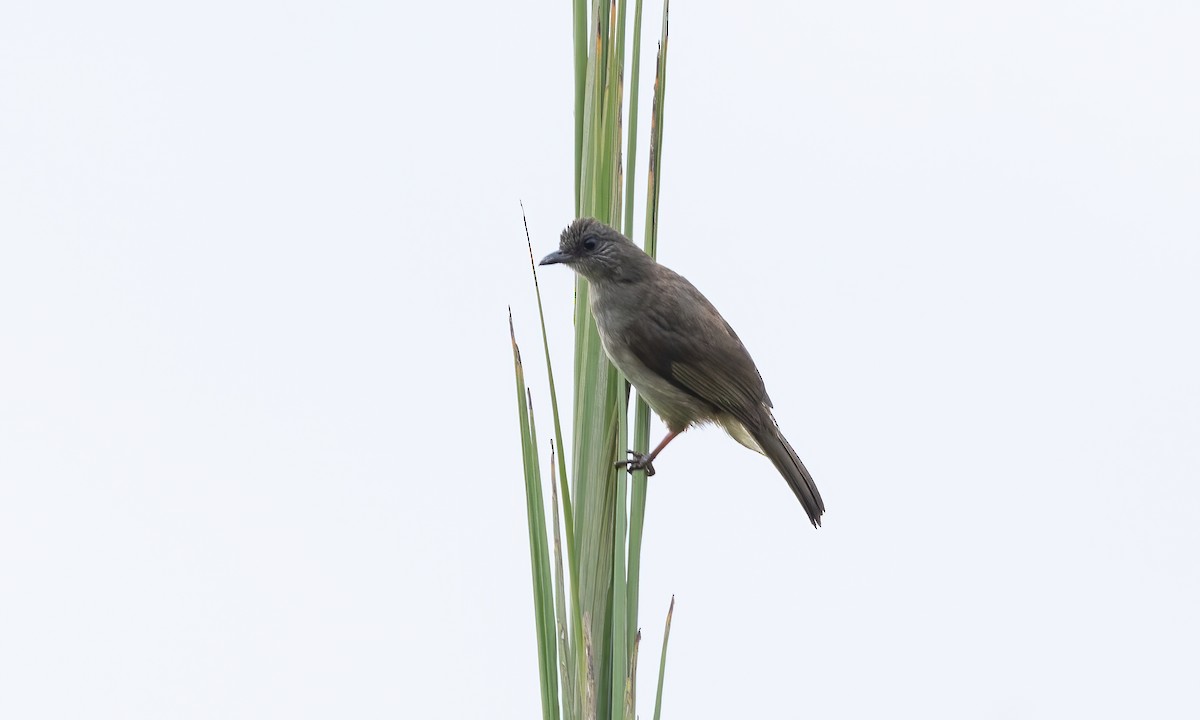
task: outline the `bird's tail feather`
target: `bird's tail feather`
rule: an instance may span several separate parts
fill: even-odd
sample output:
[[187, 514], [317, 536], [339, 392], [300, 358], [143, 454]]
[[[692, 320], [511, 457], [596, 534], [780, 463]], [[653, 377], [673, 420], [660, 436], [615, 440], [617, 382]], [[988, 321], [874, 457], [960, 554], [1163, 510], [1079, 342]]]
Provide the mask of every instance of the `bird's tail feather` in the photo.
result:
[[769, 458], [788, 483], [802, 505], [814, 527], [820, 527], [824, 506], [822, 499], [813, 479], [796, 453], [772, 421], [771, 423], [754, 434], [754, 438], [761, 448], [763, 453]]

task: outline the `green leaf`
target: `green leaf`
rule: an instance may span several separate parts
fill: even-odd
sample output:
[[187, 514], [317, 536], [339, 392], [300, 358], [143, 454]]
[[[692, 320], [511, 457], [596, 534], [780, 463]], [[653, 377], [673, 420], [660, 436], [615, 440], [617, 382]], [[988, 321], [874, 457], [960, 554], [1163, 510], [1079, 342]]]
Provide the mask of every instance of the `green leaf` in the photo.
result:
[[668, 643], [675, 600], [674, 596], [672, 596], [665, 624], [661, 653], [654, 716], [654, 720], [660, 720], [667, 651]]
[[[564, 440], [537, 270], [527, 225], [526, 234], [547, 369], [554, 433], [550, 462], [551, 530], [546, 528], [531, 394], [526, 386], [510, 318], [518, 391], [531, 556], [544, 718], [563, 716], [571, 720], [636, 718], [636, 696], [640, 562], [648, 489], [644, 471], [630, 475], [613, 467], [630, 446], [643, 453], [649, 446], [649, 407], [638, 397], [631, 430], [628, 423], [632, 396], [627, 383], [605, 357], [589, 306], [589, 287], [581, 277], [575, 283], [574, 381], [569, 459]], [[575, 210], [578, 217], [594, 217], [632, 236], [634, 175], [623, 162], [627, 0], [573, 1], [575, 87]], [[667, 7], [664, 3], [664, 26], [657, 59], [651, 131], [645, 244], [648, 252], [655, 254], [661, 150]], [[642, 1], [635, 0], [627, 159], [631, 169], [636, 159]]]
[[559, 718], [558, 689], [555, 667], [556, 663], [555, 623], [552, 613], [553, 601], [540, 471], [537, 460], [536, 434], [529, 392], [525, 385], [523, 369], [513, 326], [510, 308], [509, 320], [514, 359], [526, 494], [529, 537], [542, 699], [543, 717], [547, 720]]

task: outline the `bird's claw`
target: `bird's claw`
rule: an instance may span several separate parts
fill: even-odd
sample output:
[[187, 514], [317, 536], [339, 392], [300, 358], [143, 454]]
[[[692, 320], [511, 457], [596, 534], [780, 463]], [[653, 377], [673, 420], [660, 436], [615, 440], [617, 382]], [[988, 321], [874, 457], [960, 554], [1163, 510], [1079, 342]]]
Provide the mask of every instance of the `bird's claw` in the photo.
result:
[[655, 471], [650, 456], [630, 450], [628, 453], [633, 458], [629, 460], [619, 461], [614, 464], [614, 467], [626, 467], [627, 471], [631, 474], [637, 470], [643, 470], [647, 477], [655, 475]]

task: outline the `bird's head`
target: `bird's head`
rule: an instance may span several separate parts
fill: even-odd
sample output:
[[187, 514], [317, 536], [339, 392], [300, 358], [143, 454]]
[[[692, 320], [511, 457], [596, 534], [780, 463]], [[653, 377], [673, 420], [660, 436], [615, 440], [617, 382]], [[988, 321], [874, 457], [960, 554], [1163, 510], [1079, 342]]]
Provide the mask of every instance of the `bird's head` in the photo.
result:
[[591, 281], [600, 281], [633, 278], [649, 264], [653, 265], [653, 260], [618, 231], [592, 218], [581, 218], [576, 220], [561, 233], [559, 249], [541, 260], [540, 265], [564, 264]]

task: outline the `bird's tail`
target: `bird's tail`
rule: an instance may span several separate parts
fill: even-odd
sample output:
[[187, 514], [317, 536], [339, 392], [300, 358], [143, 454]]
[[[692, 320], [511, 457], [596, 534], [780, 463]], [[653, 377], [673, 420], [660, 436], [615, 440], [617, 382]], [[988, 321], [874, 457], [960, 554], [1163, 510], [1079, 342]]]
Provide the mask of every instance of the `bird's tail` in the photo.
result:
[[803, 507], [814, 527], [820, 527], [824, 506], [823, 501], [812, 477], [796, 453], [771, 418], [771, 422], [760, 424], [761, 429], [754, 433], [754, 439], [788, 483]]

